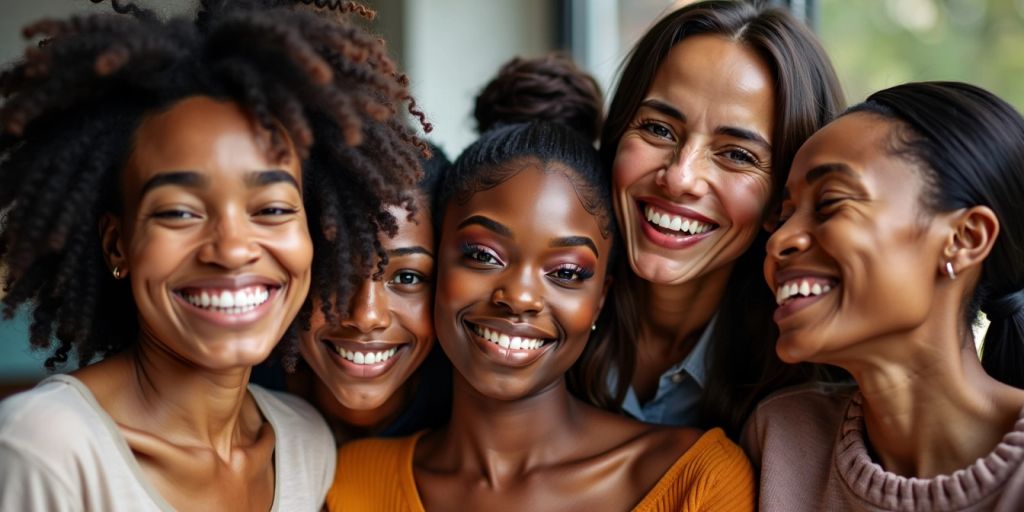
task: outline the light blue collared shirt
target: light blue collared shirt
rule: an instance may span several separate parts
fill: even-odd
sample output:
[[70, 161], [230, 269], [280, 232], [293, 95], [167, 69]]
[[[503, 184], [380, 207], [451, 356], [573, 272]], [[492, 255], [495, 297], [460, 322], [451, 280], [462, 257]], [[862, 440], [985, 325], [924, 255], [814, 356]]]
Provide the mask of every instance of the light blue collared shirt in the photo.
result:
[[[715, 322], [713, 318], [687, 356], [660, 376], [655, 396], [646, 404], [640, 404], [632, 385], [627, 391], [622, 407], [627, 414], [643, 422], [666, 425], [696, 427], [700, 420], [698, 407], [707, 372], [706, 354]], [[614, 390], [616, 375], [613, 369], [609, 376], [609, 385]]]

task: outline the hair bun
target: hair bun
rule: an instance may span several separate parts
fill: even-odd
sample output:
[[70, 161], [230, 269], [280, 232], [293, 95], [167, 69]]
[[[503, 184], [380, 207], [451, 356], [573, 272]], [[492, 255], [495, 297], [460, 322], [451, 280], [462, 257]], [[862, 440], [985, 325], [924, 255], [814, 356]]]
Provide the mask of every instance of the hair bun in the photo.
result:
[[481, 134], [498, 125], [542, 120], [565, 124], [593, 142], [600, 135], [603, 113], [602, 93], [599, 86], [593, 77], [576, 66], [569, 57], [558, 54], [551, 54], [543, 57], [532, 59], [514, 58], [502, 66], [495, 77], [488, 83], [476, 98], [474, 113], [477, 123], [477, 129]]

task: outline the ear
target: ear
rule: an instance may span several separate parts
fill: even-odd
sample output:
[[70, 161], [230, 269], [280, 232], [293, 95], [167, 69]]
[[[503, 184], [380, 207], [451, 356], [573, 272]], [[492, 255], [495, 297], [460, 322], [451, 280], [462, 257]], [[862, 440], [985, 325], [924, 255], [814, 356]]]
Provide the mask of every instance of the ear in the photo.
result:
[[110, 213], [105, 213], [99, 220], [99, 229], [101, 240], [101, 246], [106, 261], [110, 270], [118, 269], [121, 277], [128, 274], [129, 270], [127, 263], [126, 252], [124, 249], [124, 238], [120, 219]]
[[989, 207], [981, 205], [958, 211], [952, 219], [952, 230], [948, 235], [943, 251], [943, 257], [941, 273], [946, 274], [945, 262], [951, 262], [954, 272], [960, 274], [975, 268], [979, 269], [991, 251], [1000, 230], [998, 218]]

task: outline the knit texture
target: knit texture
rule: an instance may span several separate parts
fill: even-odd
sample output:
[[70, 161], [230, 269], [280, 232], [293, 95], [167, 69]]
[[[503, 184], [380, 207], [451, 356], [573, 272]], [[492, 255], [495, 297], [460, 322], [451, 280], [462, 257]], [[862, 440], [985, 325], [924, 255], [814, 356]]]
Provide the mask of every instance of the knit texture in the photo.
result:
[[991, 451], [968, 466], [949, 474], [926, 479], [904, 477], [887, 471], [872, 458], [866, 443], [862, 397], [855, 386], [812, 385], [783, 391], [762, 401], [747, 427], [742, 440], [760, 474], [760, 510], [765, 511], [901, 511], [912, 512], [937, 511], [1024, 511], [1024, 410], [1013, 427]]

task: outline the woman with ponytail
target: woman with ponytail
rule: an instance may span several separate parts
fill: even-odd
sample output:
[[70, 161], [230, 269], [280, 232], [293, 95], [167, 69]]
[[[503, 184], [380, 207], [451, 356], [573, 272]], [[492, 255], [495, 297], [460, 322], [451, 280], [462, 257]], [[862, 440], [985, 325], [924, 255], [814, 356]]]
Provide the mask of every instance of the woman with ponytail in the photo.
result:
[[[958, 82], [909, 83], [878, 92], [818, 132], [799, 149], [786, 185], [779, 226], [768, 242], [765, 275], [779, 303], [773, 317], [780, 331], [776, 352], [784, 361], [833, 364], [850, 372], [857, 384], [804, 387], [780, 392], [760, 403], [743, 437], [761, 474], [761, 509], [768, 511], [924, 510], [935, 511], [1022, 510], [1024, 501], [1024, 281], [1024, 117], [988, 91]], [[980, 307], [992, 322], [978, 355], [971, 327]]]

